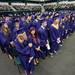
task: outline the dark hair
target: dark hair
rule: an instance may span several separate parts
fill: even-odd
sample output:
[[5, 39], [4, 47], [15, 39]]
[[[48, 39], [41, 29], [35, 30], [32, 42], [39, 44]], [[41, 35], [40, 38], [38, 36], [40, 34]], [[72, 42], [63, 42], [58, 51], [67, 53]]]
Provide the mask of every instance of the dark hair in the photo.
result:
[[31, 33], [31, 31], [35, 30], [35, 38], [38, 38], [38, 32], [36, 28], [32, 27], [31, 27], [29, 31], [29, 35], [30, 34], [33, 36]]

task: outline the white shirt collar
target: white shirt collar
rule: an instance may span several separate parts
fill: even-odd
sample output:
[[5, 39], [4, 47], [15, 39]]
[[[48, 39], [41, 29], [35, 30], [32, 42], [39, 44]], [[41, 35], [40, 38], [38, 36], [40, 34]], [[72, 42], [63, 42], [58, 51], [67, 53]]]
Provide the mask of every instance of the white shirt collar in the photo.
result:
[[43, 26], [40, 27], [43, 29], [45, 29], [45, 27]]

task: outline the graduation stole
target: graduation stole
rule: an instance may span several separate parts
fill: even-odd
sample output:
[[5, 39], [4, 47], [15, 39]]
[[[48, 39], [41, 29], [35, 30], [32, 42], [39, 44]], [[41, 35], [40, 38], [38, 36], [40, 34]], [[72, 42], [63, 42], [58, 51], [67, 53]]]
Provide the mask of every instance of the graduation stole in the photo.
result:
[[33, 42], [34, 40], [35, 44], [39, 44], [40, 42], [39, 38], [37, 37], [38, 38], [33, 37]]
[[53, 27], [58, 30], [59, 29], [59, 25], [58, 24], [56, 25], [52, 24]]

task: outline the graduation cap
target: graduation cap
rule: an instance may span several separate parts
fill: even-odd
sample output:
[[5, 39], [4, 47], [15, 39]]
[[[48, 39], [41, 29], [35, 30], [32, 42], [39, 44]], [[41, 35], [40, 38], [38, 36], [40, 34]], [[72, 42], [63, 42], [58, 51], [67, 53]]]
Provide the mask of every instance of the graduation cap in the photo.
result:
[[0, 23], [5, 23], [5, 21], [4, 20], [0, 20]]
[[35, 15], [35, 12], [32, 12], [33, 15]]
[[21, 16], [18, 14], [14, 14], [14, 18], [19, 18]]
[[31, 16], [32, 14], [31, 13], [27, 13], [27, 16]]
[[41, 18], [40, 23], [47, 22], [47, 19], [43, 18]]
[[25, 30], [26, 29], [22, 28], [16, 32], [18, 33], [16, 34], [21, 34], [25, 32]]
[[64, 18], [64, 14], [61, 14], [62, 20]]
[[59, 18], [59, 15], [54, 15], [53, 18], [55, 20]]
[[15, 22], [19, 22], [19, 20], [17, 19], [15, 19]]
[[8, 28], [9, 27], [7, 22], [3, 21], [1, 21], [0, 24], [1, 26], [0, 27], [2, 27], [3, 25], [4, 28]]
[[23, 17], [27, 14], [23, 13], [19, 15], [21, 16], [19, 17]]
[[35, 15], [32, 15], [32, 20], [36, 19], [35, 18]]

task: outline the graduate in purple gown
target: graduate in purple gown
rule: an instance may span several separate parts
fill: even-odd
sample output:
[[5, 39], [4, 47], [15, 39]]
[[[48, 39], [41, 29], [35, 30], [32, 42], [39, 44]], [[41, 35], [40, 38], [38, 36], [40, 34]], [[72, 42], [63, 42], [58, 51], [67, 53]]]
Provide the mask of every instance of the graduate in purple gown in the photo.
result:
[[2, 50], [3, 52], [8, 54], [9, 57], [12, 56], [12, 52], [10, 47], [10, 43], [12, 39], [12, 36], [9, 28], [8, 27], [7, 23], [3, 23], [2, 26], [0, 33], [0, 43], [3, 49]]
[[14, 23], [12, 18], [13, 17], [9, 15], [5, 17], [5, 21], [8, 25], [8, 26], [10, 29], [12, 31], [14, 27]]
[[36, 15], [35, 18], [33, 22], [33, 26], [37, 29], [39, 29], [41, 25], [40, 21], [38, 19]]
[[70, 14], [69, 17], [69, 34], [73, 33], [74, 32], [73, 27], [74, 29], [74, 24], [73, 26], [74, 22], [74, 19], [73, 14]]
[[29, 30], [33, 25], [32, 16], [30, 14], [28, 17], [27, 15], [26, 23], [27, 27], [26, 25], [27, 29], [28, 32], [28, 28]]
[[65, 15], [64, 18], [62, 20], [63, 32], [63, 39], [66, 39], [68, 35], [68, 31], [69, 27], [68, 25], [67, 18]]
[[34, 51], [33, 45], [31, 41], [30, 42], [30, 38], [29, 40], [28, 38], [25, 32], [24, 32], [20, 30], [19, 32], [18, 30], [18, 34], [17, 37], [15, 41], [15, 46], [16, 50], [18, 53], [18, 57], [19, 57], [23, 67], [25, 71], [26, 75], [31, 75], [34, 68], [34, 60], [33, 62], [35, 54]]
[[26, 16], [22, 15], [20, 19], [20, 24], [22, 29], [23, 27], [26, 32], [27, 32], [27, 25], [26, 20]]
[[50, 53], [51, 51], [51, 56], [52, 56], [54, 55], [52, 54], [57, 52], [59, 47], [59, 43], [61, 42], [60, 39], [59, 26], [59, 19], [55, 19], [53, 24], [51, 25], [50, 30], [50, 34], [51, 42], [51, 46]]
[[20, 24], [19, 20], [15, 20], [14, 24], [14, 28], [12, 32], [13, 41], [16, 37], [17, 31], [21, 29], [22, 28]]
[[73, 31], [75, 31], [75, 14], [73, 12], [73, 21], [74, 19], [73, 27]]
[[48, 36], [46, 28], [47, 26], [47, 21], [45, 20], [43, 20], [42, 24], [38, 31], [39, 31], [40, 44], [40, 47], [43, 52], [45, 55], [46, 57], [49, 53], [49, 49], [50, 51], [49, 45]]
[[59, 29], [60, 37], [61, 43], [60, 41], [60, 45], [61, 47], [64, 39], [64, 29], [65, 31], [64, 26], [62, 22], [63, 21], [63, 17], [60, 22]]
[[38, 32], [34, 27], [31, 27], [29, 31], [29, 35], [30, 33], [29, 38], [31, 38], [32, 39], [34, 47], [35, 47], [35, 51], [34, 49], [35, 53], [35, 56], [34, 63], [36, 66], [39, 62], [39, 58], [44, 58], [43, 52], [41, 51], [40, 46], [40, 41], [39, 37]]

